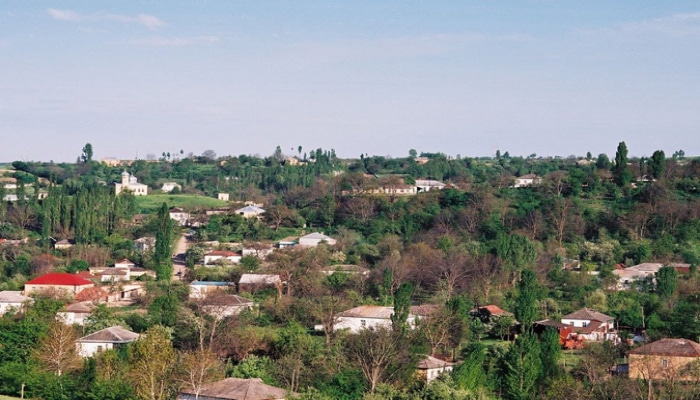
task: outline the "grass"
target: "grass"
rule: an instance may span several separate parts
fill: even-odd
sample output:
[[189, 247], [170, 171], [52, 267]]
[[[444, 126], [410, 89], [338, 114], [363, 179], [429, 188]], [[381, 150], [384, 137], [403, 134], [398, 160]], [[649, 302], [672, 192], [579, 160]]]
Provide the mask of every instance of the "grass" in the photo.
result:
[[181, 207], [186, 209], [201, 208], [212, 208], [225, 206], [229, 203], [217, 199], [199, 195], [175, 194], [155, 194], [144, 196], [138, 196], [135, 198], [136, 206], [140, 213], [148, 214], [156, 212], [161, 207], [162, 203], [166, 203], [170, 207]]
[[10, 400], [21, 399], [18, 397], [13, 397], [2, 395], [0, 395], [0, 400]]

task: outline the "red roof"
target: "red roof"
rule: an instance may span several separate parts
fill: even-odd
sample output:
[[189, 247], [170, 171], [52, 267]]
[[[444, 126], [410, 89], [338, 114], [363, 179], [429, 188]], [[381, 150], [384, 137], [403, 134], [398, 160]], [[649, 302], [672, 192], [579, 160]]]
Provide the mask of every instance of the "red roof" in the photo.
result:
[[91, 285], [94, 283], [76, 275], [67, 273], [48, 273], [27, 282], [25, 284], [40, 285], [49, 285], [70, 286], [74, 286]]

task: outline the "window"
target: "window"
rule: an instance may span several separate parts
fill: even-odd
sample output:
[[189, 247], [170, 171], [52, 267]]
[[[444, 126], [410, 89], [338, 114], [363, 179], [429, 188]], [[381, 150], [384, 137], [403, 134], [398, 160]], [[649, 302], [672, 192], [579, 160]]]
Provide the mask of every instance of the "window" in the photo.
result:
[[361, 320], [360, 323], [361, 327], [364, 328], [366, 327], [366, 320]]
[[662, 359], [661, 362], [661, 367], [664, 368], [668, 368], [668, 360], [666, 359]]
[[582, 327], [584, 327], [588, 326], [588, 322], [584, 321], [582, 324]]

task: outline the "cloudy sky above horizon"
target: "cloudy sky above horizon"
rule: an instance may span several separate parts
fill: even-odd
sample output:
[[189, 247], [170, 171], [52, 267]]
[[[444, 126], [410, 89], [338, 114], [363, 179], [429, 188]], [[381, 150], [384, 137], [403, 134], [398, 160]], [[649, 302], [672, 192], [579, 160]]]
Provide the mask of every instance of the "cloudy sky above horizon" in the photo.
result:
[[606, 153], [613, 155], [618, 142], [626, 141], [631, 156], [648, 156], [659, 148], [669, 155], [680, 148], [688, 155], [700, 155], [700, 4], [696, 1], [569, 0], [435, 1], [330, 0], [117, 2], [93, 0], [55, 2], [9, 1], [0, 5], [0, 160], [75, 161], [85, 143], [92, 143], [96, 157], [145, 158], [149, 154], [214, 151], [219, 155], [272, 154], [278, 144], [287, 155], [318, 148], [334, 149], [340, 157], [357, 157], [361, 154], [406, 157], [409, 149], [465, 156], [492, 156], [497, 149], [515, 155], [565, 156]]

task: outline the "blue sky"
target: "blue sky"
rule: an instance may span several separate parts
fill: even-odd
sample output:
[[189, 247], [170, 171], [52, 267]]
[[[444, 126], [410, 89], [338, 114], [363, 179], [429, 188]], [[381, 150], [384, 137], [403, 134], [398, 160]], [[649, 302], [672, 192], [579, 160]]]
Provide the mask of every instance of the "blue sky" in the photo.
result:
[[85, 143], [92, 142], [96, 157], [145, 158], [149, 154], [214, 151], [219, 155], [271, 154], [278, 144], [286, 154], [295, 154], [297, 147], [333, 149], [342, 157], [357, 157], [361, 154], [406, 156], [409, 149], [466, 156], [494, 155], [496, 148], [514, 155], [564, 156], [606, 153], [612, 155], [619, 141], [625, 141], [632, 156], [645, 156], [660, 148], [669, 155], [680, 148], [688, 155], [700, 155], [700, 4], [696, 1], [613, 1], [501, 0], [465, 1], [302, 1], [56, 1], [13, 1], [0, 3], [0, 160], [74, 161]]

